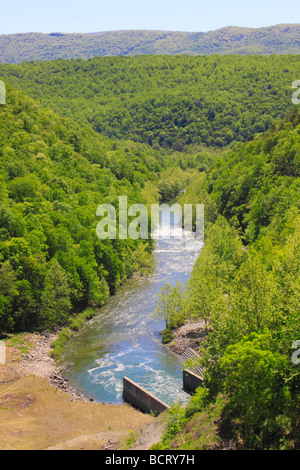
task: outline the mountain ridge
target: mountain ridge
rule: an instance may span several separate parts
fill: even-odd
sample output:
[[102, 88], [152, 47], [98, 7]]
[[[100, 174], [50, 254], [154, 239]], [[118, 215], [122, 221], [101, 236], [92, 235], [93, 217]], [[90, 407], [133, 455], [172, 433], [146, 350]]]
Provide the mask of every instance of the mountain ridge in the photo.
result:
[[264, 55], [277, 54], [300, 54], [300, 24], [281, 24], [259, 28], [253, 28], [233, 26], [227, 26], [219, 29], [206, 32], [191, 32], [152, 30], [130, 30], [108, 31], [89, 33], [71, 33], [53, 32], [48, 34], [35, 32], [4, 35], [0, 35], [0, 63], [17, 63], [25, 61], [35, 61], [63, 59], [74, 59], [78, 58], [87, 59], [100, 56], [168, 55], [186, 55], [237, 54], [243, 55], [256, 54]]

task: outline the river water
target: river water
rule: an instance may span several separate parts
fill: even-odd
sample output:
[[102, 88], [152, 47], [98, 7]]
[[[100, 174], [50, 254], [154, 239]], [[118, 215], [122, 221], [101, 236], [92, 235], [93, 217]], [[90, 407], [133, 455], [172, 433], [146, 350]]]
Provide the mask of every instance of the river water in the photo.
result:
[[110, 298], [106, 305], [99, 310], [99, 314], [86, 324], [81, 331], [68, 341], [63, 355], [64, 367], [63, 375], [75, 389], [98, 402], [122, 404], [123, 377], [126, 376], [169, 405], [175, 402], [186, 403], [189, 397], [182, 389], [182, 376], [181, 359], [170, 352], [168, 348], [162, 344], [160, 333], [165, 327], [164, 321], [151, 317], [158, 299], [158, 295], [163, 286], [167, 283], [173, 286], [179, 281], [186, 284], [194, 264], [202, 249], [202, 243], [194, 233], [180, 229], [180, 220], [175, 215], [171, 238], [166, 238], [170, 232], [164, 224], [156, 231], [155, 268], [153, 274], [147, 277], [134, 277], [119, 288], [116, 295]]

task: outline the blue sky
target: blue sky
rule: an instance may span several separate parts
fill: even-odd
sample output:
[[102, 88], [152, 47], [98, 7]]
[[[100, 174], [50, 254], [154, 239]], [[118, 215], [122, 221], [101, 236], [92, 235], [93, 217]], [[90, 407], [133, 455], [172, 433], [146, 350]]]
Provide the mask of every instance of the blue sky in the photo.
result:
[[112, 30], [145, 29], [181, 31], [207, 31], [230, 25], [253, 27], [268, 26], [281, 23], [300, 23], [300, 0], [254, 0], [250, 1], [236, 0], [153, 0], [149, 1], [137, 0], [16, 0], [3, 0], [0, 10], [1, 18], [0, 34], [6, 34], [30, 32], [96, 32]]

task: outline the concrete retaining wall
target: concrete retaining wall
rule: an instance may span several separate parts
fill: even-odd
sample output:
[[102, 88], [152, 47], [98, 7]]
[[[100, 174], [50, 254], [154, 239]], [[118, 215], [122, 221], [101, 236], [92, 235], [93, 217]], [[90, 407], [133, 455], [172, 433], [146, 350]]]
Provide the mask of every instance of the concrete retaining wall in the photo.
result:
[[186, 369], [184, 370], [183, 371], [183, 388], [188, 391], [194, 393], [195, 393], [196, 389], [202, 386], [203, 382], [203, 378], [190, 371]]
[[140, 410], [146, 413], [153, 413], [157, 416], [158, 415], [170, 407], [145, 390], [137, 384], [126, 377], [123, 377], [123, 397], [125, 402], [129, 403]]

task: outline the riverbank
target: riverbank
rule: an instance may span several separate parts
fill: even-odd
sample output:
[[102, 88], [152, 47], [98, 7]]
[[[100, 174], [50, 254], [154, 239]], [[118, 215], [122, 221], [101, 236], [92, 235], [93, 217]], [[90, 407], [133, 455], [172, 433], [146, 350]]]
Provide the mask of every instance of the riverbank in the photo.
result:
[[183, 325], [173, 330], [172, 329], [173, 339], [167, 346], [173, 353], [178, 355], [182, 355], [186, 349], [190, 348], [197, 351], [202, 341], [206, 338], [207, 334], [205, 322], [203, 320], [199, 321], [193, 321], [189, 320]]
[[61, 370], [53, 358], [49, 356], [51, 345], [59, 332], [51, 334], [46, 332], [39, 334], [24, 334], [11, 337], [6, 340], [6, 365], [0, 365], [0, 411], [1, 423], [0, 450], [31, 450], [54, 449], [66, 450], [71, 449], [94, 450], [118, 450], [131, 432], [140, 433], [147, 429], [154, 418], [141, 413], [127, 405], [106, 405], [102, 403], [95, 403], [74, 391], [60, 375]]
[[[6, 340], [6, 365], [0, 365], [0, 414], [2, 426], [0, 441], [0, 450], [39, 450], [43, 449], [58, 450], [116, 450], [122, 447], [130, 435], [135, 434], [137, 438], [137, 449], [145, 449], [161, 437], [162, 423], [158, 430], [154, 418], [139, 412], [127, 405], [110, 405], [92, 402], [90, 398], [75, 391], [61, 375], [62, 370], [56, 360], [50, 356], [51, 346], [60, 333], [58, 329], [52, 333], [47, 332], [15, 335]], [[189, 347], [196, 350], [206, 334], [204, 322], [189, 322], [173, 332], [175, 340], [167, 346], [173, 353], [180, 355]]]
[[26, 334], [26, 340], [30, 345], [30, 352], [27, 354], [23, 354], [19, 364], [19, 369], [25, 374], [47, 379], [51, 385], [57, 389], [69, 394], [72, 400], [89, 401], [88, 397], [86, 397], [72, 388], [62, 376], [62, 370], [54, 358], [50, 356], [51, 346], [58, 338], [60, 331], [58, 328], [55, 333], [50, 333], [47, 331], [37, 334]]

